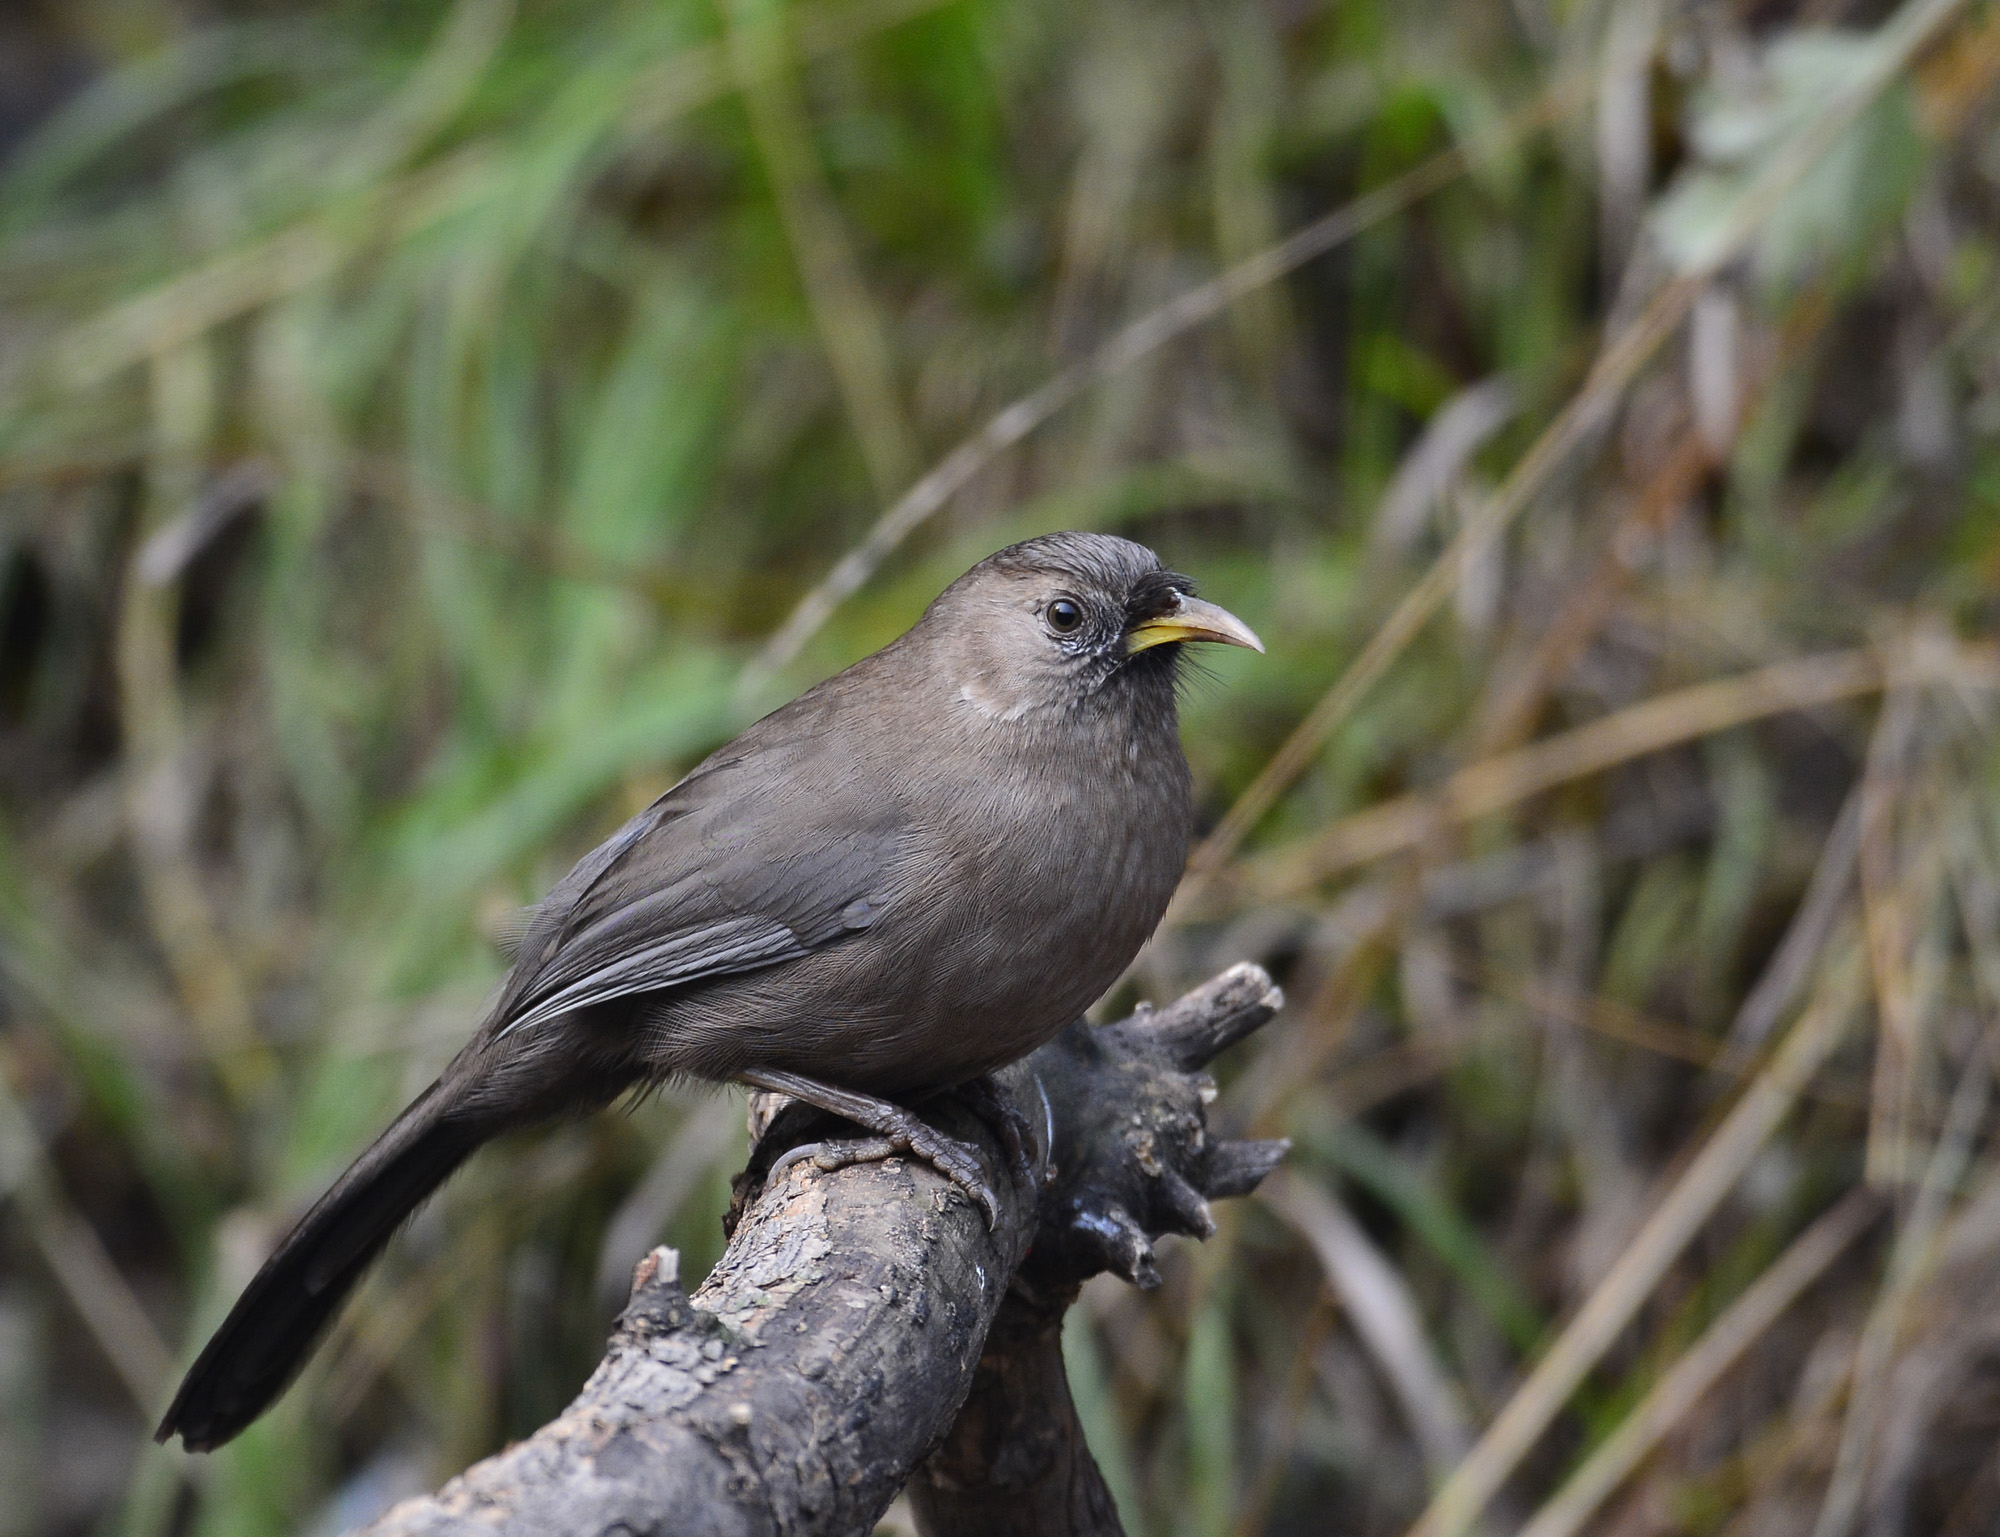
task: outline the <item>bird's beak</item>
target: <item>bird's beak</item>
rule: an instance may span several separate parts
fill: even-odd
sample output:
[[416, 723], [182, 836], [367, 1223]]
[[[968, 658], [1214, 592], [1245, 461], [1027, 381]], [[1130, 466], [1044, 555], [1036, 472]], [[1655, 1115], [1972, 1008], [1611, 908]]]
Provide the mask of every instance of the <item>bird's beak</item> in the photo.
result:
[[1174, 609], [1146, 620], [1129, 630], [1126, 639], [1127, 655], [1134, 655], [1146, 649], [1171, 642], [1212, 642], [1240, 646], [1263, 653], [1265, 649], [1256, 634], [1238, 618], [1219, 606], [1188, 595], [1180, 595]]

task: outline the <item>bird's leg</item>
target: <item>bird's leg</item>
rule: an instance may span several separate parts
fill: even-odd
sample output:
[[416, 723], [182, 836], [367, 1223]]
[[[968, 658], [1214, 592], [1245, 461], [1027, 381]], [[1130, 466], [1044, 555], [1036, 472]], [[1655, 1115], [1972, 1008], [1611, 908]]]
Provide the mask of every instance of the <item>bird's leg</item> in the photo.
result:
[[[852, 1122], [877, 1135], [873, 1139], [821, 1144], [807, 1152], [816, 1165], [838, 1167], [851, 1163], [874, 1161], [902, 1152], [923, 1160], [956, 1185], [981, 1209], [990, 1230], [999, 1220], [998, 1199], [984, 1178], [974, 1150], [965, 1143], [944, 1135], [907, 1109], [886, 1101], [780, 1070], [750, 1069], [739, 1074], [741, 1081], [759, 1089], [781, 1093]], [[788, 1155], [788, 1162], [801, 1161]]]

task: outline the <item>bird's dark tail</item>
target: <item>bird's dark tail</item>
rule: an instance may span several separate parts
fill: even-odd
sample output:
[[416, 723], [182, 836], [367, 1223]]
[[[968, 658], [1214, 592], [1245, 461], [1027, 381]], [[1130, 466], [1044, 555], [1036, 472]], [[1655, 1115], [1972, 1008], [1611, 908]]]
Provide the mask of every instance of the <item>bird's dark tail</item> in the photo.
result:
[[400, 1225], [498, 1126], [453, 1115], [442, 1084], [433, 1084], [369, 1147], [304, 1217], [257, 1274], [192, 1366], [154, 1436], [161, 1443], [178, 1433], [190, 1451], [211, 1450], [236, 1436], [275, 1400], [298, 1372], [335, 1312]]

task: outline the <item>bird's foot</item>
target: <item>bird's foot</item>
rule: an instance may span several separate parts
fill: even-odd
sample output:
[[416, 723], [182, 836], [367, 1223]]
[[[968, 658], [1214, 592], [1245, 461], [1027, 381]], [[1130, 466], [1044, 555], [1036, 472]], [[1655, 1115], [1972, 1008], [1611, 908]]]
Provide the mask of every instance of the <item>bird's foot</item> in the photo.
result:
[[741, 1073], [741, 1080], [759, 1089], [781, 1093], [840, 1117], [876, 1134], [873, 1138], [820, 1143], [793, 1150], [775, 1163], [771, 1175], [809, 1157], [819, 1168], [821, 1156], [831, 1157], [835, 1168], [905, 1153], [926, 1162], [959, 1188], [981, 1211], [990, 1230], [999, 1224], [999, 1200], [985, 1178], [974, 1148], [942, 1133], [909, 1110], [889, 1102], [779, 1070], [755, 1069]]
[[[1017, 1185], [1030, 1192], [1039, 1188], [1033, 1130], [1026, 1116], [1005, 1097], [992, 1075], [983, 1074], [960, 1086], [956, 1092], [972, 1111], [995, 1131], [1010, 1162], [1010, 1171]], [[1041, 1162], [1046, 1166], [1049, 1150], [1046, 1146], [1039, 1148]]]

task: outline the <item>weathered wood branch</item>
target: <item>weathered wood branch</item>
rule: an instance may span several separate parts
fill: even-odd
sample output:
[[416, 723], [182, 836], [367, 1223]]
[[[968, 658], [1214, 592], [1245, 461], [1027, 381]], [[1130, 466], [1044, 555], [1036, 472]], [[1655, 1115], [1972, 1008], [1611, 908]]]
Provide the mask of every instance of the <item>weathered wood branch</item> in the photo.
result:
[[767, 1125], [739, 1182], [730, 1246], [692, 1298], [680, 1284], [672, 1251], [656, 1250], [641, 1267], [604, 1359], [570, 1407], [531, 1437], [468, 1469], [435, 1494], [404, 1502], [366, 1530], [371, 1537], [490, 1533], [564, 1537], [568, 1534], [865, 1534], [905, 1483], [926, 1532], [962, 1537], [1106, 1537], [1122, 1529], [1076, 1421], [1058, 1349], [1062, 1314], [1086, 1278], [1108, 1268], [1143, 1286], [1159, 1282], [1151, 1245], [1162, 1233], [1210, 1234], [1209, 1199], [1245, 1193], [1278, 1163], [1286, 1144], [1210, 1141], [1204, 1108], [1214, 1093], [1202, 1065], [1274, 1014], [1280, 995], [1260, 968], [1239, 965], [1168, 1008], [1095, 1029], [1080, 1024], [1002, 1077], [1005, 1095], [1030, 1125], [1038, 1176], [1015, 1183], [992, 1130], [954, 1099], [926, 1108], [927, 1117], [978, 1148], [1001, 1211], [991, 1231], [959, 1191], [926, 1166], [902, 1158], [823, 1172], [805, 1160], [766, 1182], [777, 1157], [839, 1124], [790, 1104]]

